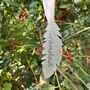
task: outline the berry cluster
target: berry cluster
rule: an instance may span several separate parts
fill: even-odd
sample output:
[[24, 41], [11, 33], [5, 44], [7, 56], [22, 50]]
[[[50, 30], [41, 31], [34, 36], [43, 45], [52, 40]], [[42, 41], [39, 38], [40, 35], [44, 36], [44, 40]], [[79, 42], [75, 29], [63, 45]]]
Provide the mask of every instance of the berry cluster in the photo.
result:
[[17, 40], [13, 39], [11, 39], [11, 43], [10, 48], [11, 51], [15, 50], [18, 45], [20, 44]]
[[23, 10], [23, 11], [18, 14], [18, 18], [22, 21], [24, 21], [24, 18], [25, 20], [28, 16], [29, 15], [26, 9]]
[[55, 16], [55, 19], [58, 20], [64, 21], [68, 19], [72, 14], [71, 10], [64, 10], [66, 11], [62, 11], [60, 16]]
[[73, 61], [74, 60], [73, 56], [70, 52], [63, 50], [62, 53], [62, 55], [66, 57], [68, 60]]

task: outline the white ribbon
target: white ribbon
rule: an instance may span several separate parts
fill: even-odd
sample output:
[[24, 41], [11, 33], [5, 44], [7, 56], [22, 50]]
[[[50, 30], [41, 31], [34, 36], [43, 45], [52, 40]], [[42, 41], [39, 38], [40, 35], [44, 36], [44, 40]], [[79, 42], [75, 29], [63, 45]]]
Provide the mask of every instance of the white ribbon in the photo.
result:
[[55, 12], [54, 8], [55, 10], [55, 0], [43, 0], [43, 3], [45, 15], [47, 19], [48, 23], [52, 21], [54, 21], [54, 16]]
[[45, 37], [43, 47], [44, 48], [42, 53], [44, 56], [43, 55], [42, 60], [44, 60], [42, 63], [42, 67], [45, 78], [48, 78], [55, 72], [56, 68], [56, 63], [58, 66], [61, 60], [61, 56], [60, 52], [62, 51], [62, 42], [60, 38], [58, 38], [62, 36], [61, 35], [59, 32], [60, 29], [59, 28], [55, 22], [54, 18], [55, 10], [55, 0], [43, 0], [43, 3], [45, 15], [47, 19], [48, 23], [47, 27], [46, 28], [46, 33], [44, 35], [44, 39]]

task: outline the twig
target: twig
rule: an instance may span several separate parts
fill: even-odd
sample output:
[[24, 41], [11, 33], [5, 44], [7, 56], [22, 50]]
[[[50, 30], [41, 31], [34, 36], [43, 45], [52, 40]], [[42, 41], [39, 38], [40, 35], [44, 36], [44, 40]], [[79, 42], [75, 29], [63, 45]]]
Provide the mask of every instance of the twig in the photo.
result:
[[26, 56], [26, 60], [29, 66], [30, 70], [31, 70], [36, 81], [36, 84], [38, 82], [37, 78], [33, 70], [30, 65], [28, 60]]
[[79, 90], [69, 78], [64, 74], [62, 70], [59, 69], [59, 66], [57, 66], [57, 69], [60, 74], [69, 82], [74, 89], [75, 90]]
[[81, 72], [82, 71], [87, 77], [88, 75], [78, 64], [74, 62], [75, 65], [80, 68]]
[[84, 85], [88, 88], [85, 82], [74, 72], [74, 74]]
[[90, 58], [90, 56], [74, 56], [75, 58], [79, 58], [77, 57], [82, 58]]
[[86, 27], [88, 28], [84, 28], [84, 29], [77, 32], [69, 36], [66, 36], [68, 37], [64, 39], [64, 37], [61, 39], [64, 41], [68, 40], [77, 35], [82, 33], [83, 32], [90, 30], [90, 27]]
[[60, 90], [60, 85], [59, 81], [56, 70], [55, 73], [55, 74], [58, 85], [58, 86]]
[[[81, 82], [82, 83], [87, 87], [86, 83], [77, 75], [78, 74], [74, 72], [74, 74]], [[69, 68], [72, 69], [72, 67], [67, 63], [66, 63]]]
[[[78, 64], [74, 62], [75, 65], [80, 68], [80, 69], [87, 77], [88, 75]], [[62, 56], [67, 57], [65, 55]]]
[[84, 27], [79, 24], [80, 23], [75, 23], [67, 22], [58, 20], [54, 20], [58, 23], [62, 23], [72, 26], [77, 26]]
[[43, 45], [43, 41], [42, 34], [41, 30], [37, 29], [39, 30], [39, 36], [41, 45]]

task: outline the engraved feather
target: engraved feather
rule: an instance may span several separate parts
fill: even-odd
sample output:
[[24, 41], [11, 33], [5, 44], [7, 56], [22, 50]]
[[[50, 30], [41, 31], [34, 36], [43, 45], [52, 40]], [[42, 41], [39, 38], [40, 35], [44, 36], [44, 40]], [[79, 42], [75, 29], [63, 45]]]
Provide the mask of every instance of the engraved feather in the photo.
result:
[[55, 0], [43, 0], [43, 4], [46, 17], [47, 17], [48, 23], [47, 27], [46, 28], [46, 32], [44, 35], [45, 40], [44, 38], [43, 50], [42, 55], [43, 53], [42, 61], [43, 59], [42, 64], [42, 68], [45, 78], [49, 78], [53, 73], [54, 75], [55, 70], [57, 69], [56, 65], [60, 65], [59, 64], [61, 60], [62, 55], [61, 54], [60, 52], [62, 51], [62, 42], [60, 38], [58, 38], [62, 36], [61, 35], [59, 31], [60, 30], [57, 24], [55, 23], [54, 18], [54, 9], [55, 5], [54, 7], [55, 3]]

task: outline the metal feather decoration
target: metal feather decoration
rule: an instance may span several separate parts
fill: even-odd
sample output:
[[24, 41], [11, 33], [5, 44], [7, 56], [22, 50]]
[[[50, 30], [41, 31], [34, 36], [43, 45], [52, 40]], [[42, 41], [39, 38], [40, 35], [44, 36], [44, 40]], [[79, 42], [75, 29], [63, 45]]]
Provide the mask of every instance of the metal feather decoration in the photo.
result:
[[43, 50], [42, 54], [43, 54], [42, 60], [43, 60], [42, 64], [42, 68], [45, 78], [49, 78], [53, 73], [54, 75], [54, 71], [55, 72], [57, 68], [56, 65], [60, 65], [59, 64], [61, 60], [61, 58], [62, 56], [60, 52], [62, 51], [62, 43], [61, 38], [60, 40], [61, 35], [59, 31], [60, 30], [58, 26], [55, 22], [54, 18], [54, 14], [55, 10], [54, 11], [55, 7], [55, 0], [43, 0], [43, 4], [46, 18], [47, 18], [48, 24], [46, 28], [46, 32], [44, 35], [45, 40], [44, 38]]

